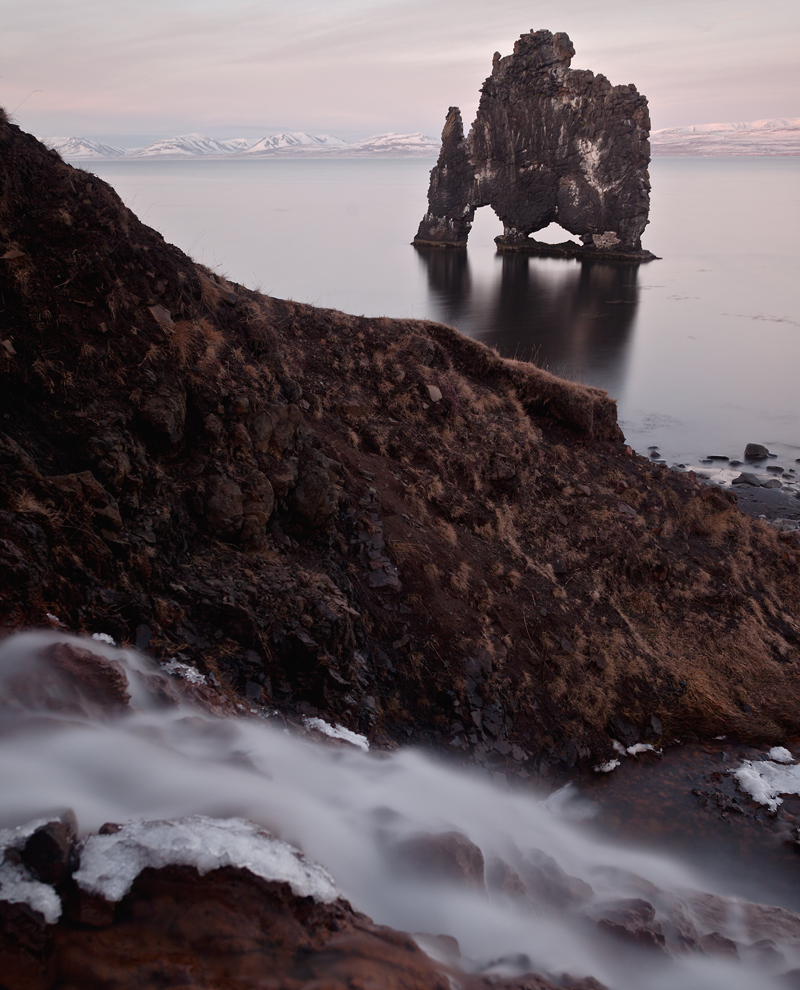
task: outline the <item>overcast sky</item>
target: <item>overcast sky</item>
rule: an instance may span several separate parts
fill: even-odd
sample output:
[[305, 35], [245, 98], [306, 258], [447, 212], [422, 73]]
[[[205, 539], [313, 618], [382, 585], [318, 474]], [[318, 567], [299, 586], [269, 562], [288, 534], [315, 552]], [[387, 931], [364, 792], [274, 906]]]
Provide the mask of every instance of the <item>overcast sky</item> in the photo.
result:
[[351, 139], [386, 131], [419, 131], [438, 137], [448, 106], [459, 105], [469, 125], [495, 49], [507, 55], [521, 32], [542, 28], [569, 33], [577, 53], [572, 66], [604, 73], [613, 83], [633, 83], [649, 98], [653, 127], [800, 115], [800, 2], [794, 0], [517, 0], [11, 0], [0, 0], [0, 101], [25, 129], [42, 136], [82, 136], [130, 141], [197, 131], [215, 137], [258, 136], [286, 129], [333, 133]]

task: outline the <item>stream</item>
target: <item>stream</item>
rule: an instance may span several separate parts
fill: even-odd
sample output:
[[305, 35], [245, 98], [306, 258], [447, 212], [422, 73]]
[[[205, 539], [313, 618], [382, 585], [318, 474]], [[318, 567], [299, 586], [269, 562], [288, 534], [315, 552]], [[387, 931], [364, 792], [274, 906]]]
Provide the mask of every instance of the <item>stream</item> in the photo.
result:
[[[593, 977], [613, 990], [747, 990], [786, 987], [780, 976], [800, 966], [800, 918], [785, 908], [800, 906], [791, 882], [779, 884], [779, 853], [793, 863], [775, 835], [760, 848], [743, 828], [717, 821], [703, 838], [690, 822], [720, 817], [719, 807], [706, 814], [697, 794], [706, 778], [750, 758], [727, 747], [687, 747], [661, 760], [650, 753], [624, 758], [619, 769], [547, 796], [498, 784], [415, 749], [365, 753], [364, 746], [316, 741], [265, 711], [217, 719], [188, 704], [161, 707], [146, 686], [157, 670], [136, 652], [52, 632], [18, 634], [0, 643], [0, 827], [10, 828], [67, 807], [74, 810], [82, 835], [106, 823], [202, 816], [249, 818], [329, 870], [343, 896], [377, 922], [415, 933], [426, 950], [437, 944], [424, 936], [452, 936], [460, 948], [454, 963], [466, 971], [512, 975], [533, 970], [557, 980], [565, 971], [575, 978]], [[123, 665], [131, 699], [128, 710], [112, 715], [41, 657], [43, 649], [56, 642], [79, 645]], [[460, 876], [443, 868], [435, 850], [459, 843], [479, 865]], [[719, 789], [744, 805], [747, 801], [729, 778]], [[730, 842], [718, 864], [707, 858], [708, 848]], [[732, 863], [743, 863], [741, 883], [730, 876]], [[769, 845], [777, 857], [758, 875]], [[666, 827], [673, 818], [685, 819], [682, 828]]]

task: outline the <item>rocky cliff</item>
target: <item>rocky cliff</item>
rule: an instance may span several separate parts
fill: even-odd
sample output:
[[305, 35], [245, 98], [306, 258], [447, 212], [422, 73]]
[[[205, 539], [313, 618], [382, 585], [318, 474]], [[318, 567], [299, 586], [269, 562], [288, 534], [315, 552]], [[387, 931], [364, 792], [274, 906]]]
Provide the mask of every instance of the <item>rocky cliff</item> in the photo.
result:
[[512, 56], [494, 55], [492, 72], [483, 85], [477, 116], [465, 139], [459, 108], [450, 107], [443, 132], [440, 159], [431, 174], [428, 210], [420, 225], [414, 243], [453, 246], [465, 246], [476, 208], [490, 205], [505, 225], [497, 246], [505, 250], [547, 250], [527, 236], [555, 222], [583, 242], [561, 253], [652, 256], [641, 250], [641, 235], [649, 219], [649, 117], [646, 99], [632, 85], [612, 86], [604, 76], [569, 68], [575, 50], [566, 34], [533, 30], [516, 41]]
[[212, 275], [136, 219], [109, 187], [2, 120], [0, 134], [0, 617], [5, 631], [38, 625], [104, 633], [161, 657], [196, 666], [232, 698], [312, 716], [323, 712], [387, 747], [408, 739], [440, 746], [497, 770], [528, 778], [589, 764], [610, 754], [611, 739], [723, 733], [775, 741], [800, 728], [798, 547], [740, 513], [730, 497], [648, 463], [626, 448], [608, 395], [499, 356], [443, 325], [409, 320], [367, 319], [266, 297]]

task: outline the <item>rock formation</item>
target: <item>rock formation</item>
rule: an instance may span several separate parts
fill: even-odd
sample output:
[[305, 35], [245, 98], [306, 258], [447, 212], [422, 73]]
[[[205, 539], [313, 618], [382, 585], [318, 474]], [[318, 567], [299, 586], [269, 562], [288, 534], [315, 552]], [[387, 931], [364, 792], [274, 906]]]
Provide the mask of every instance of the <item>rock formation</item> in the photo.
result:
[[[736, 496], [651, 464], [626, 446], [608, 395], [500, 356], [447, 326], [422, 321], [369, 319], [270, 298], [212, 275], [135, 218], [108, 185], [66, 163], [0, 114], [0, 635], [35, 626], [95, 633], [137, 646], [181, 676], [199, 705], [218, 714], [269, 709], [294, 724], [319, 715], [367, 735], [374, 749], [424, 742], [498, 773], [542, 780], [609, 758], [615, 741], [726, 735], [778, 742], [800, 731], [800, 535], [776, 532], [737, 511]], [[135, 990], [161, 985], [232, 987], [447, 987], [451, 976], [405, 937], [374, 925], [341, 901], [321, 904], [233, 866], [201, 875], [186, 864], [144, 869], [115, 903], [85, 897], [76, 878], [74, 830], [63, 817], [0, 855], [13, 892], [37, 877], [42, 901], [0, 901], [0, 983], [14, 990], [91, 986]], [[0, 670], [0, 721], [24, 705], [65, 723], [125, 710], [137, 694], [109, 658], [58, 643], [17, 686], [18, 665]], [[419, 837], [403, 850], [408, 866], [478, 885], [478, 853], [453, 833]], [[542, 903], [581, 903], [581, 889], [542, 860], [517, 875], [485, 862], [486, 885]], [[609, 905], [595, 920], [612, 935], [660, 945], [648, 901]], [[545, 979], [460, 974], [464, 990], [553, 990]], [[164, 678], [148, 681], [159, 706], [176, 706], [185, 694]], [[453, 158], [466, 168], [457, 118], [453, 117]]]
[[492, 72], [483, 85], [477, 116], [466, 139], [459, 109], [451, 106], [445, 123], [439, 160], [431, 174], [428, 210], [418, 229], [415, 245], [465, 246], [476, 208], [490, 205], [504, 224], [504, 235], [497, 240], [500, 250], [547, 250], [527, 236], [555, 222], [582, 239], [583, 246], [561, 247], [559, 253], [633, 256], [644, 260], [653, 256], [641, 250], [641, 235], [649, 219], [649, 116], [646, 98], [632, 85], [612, 86], [604, 76], [569, 68], [574, 51], [568, 35], [541, 30], [520, 36], [511, 56], [494, 55]]
[[109, 186], [61, 159], [0, 116], [0, 630], [45, 626], [102, 634], [198, 669], [234, 703], [265, 704], [291, 714], [325, 717], [370, 736], [376, 747], [410, 740], [448, 748], [493, 769], [527, 778], [608, 759], [620, 720], [649, 739], [655, 714], [668, 737], [687, 731], [775, 739], [800, 730], [798, 539], [751, 522], [734, 507], [735, 497], [649, 463], [626, 448], [609, 396], [497, 354], [450, 328], [424, 321], [367, 319], [264, 296], [212, 275], [135, 218]]
[[[388, 990], [444, 990], [456, 984], [467, 990], [557, 990], [551, 982], [530, 972], [521, 978], [473, 975], [460, 971], [457, 942], [451, 964], [438, 962], [422, 951], [410, 935], [376, 924], [342, 898], [321, 898], [298, 892], [288, 880], [263, 878], [245, 866], [227, 865], [212, 869], [178, 863], [137, 869], [127, 890], [109, 899], [86, 889], [76, 865], [95, 844], [106, 843], [137, 828], [110, 823], [78, 844], [72, 814], [57, 820], [17, 830], [23, 836], [4, 850], [10, 857], [5, 876], [18, 876], [19, 892], [0, 898], [0, 970], [4, 990], [66, 990], [73, 987], [149, 990], [161, 986], [201, 987], [210, 990], [277, 988], [291, 990], [324, 986], [330, 990], [379, 986]], [[252, 832], [254, 844], [276, 841], [242, 821], [207, 821], [207, 826]], [[203, 824], [202, 820], [142, 823], [140, 827], [169, 831]], [[597, 982], [561, 979], [561, 990], [604, 990]], [[108, 858], [106, 879], [112, 887], [125, 866]], [[124, 841], [141, 852], [127, 835]]]

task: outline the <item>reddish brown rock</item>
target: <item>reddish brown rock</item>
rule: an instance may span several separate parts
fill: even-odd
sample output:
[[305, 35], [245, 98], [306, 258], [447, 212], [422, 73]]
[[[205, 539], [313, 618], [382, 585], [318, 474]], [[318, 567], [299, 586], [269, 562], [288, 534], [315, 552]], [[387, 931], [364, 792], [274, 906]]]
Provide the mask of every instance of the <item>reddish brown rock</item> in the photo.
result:
[[[567, 382], [524, 362], [508, 361], [452, 328], [424, 321], [367, 319], [268, 297], [213, 276], [136, 219], [109, 186], [71, 166], [0, 114], [0, 227], [13, 259], [0, 260], [0, 288], [11, 349], [0, 347], [0, 627], [8, 631], [60, 621], [68, 629], [108, 632], [119, 643], [134, 643], [144, 625], [147, 651], [163, 661], [180, 653], [231, 696], [268, 683], [270, 703], [292, 718], [304, 703], [384, 746], [407, 742], [448, 747], [501, 773], [546, 777], [609, 759], [609, 727], [616, 715], [643, 731], [657, 711], [665, 737], [728, 735], [778, 742], [800, 729], [800, 573], [781, 556], [796, 549], [738, 512], [700, 499], [691, 477], [658, 470], [624, 446], [613, 402], [599, 389]], [[494, 655], [477, 688], [464, 673], [464, 663], [488, 642]], [[493, 74], [494, 100], [531, 54], [521, 51]], [[559, 42], [555, 61], [537, 80], [573, 79]], [[173, 321], [169, 334], [148, 310], [156, 296]], [[642, 99], [611, 86], [608, 104]], [[383, 533], [381, 544], [361, 538], [362, 522]], [[488, 142], [502, 131], [501, 112], [483, 134]], [[641, 522], [616, 510], [621, 494]], [[592, 490], [576, 509], [577, 484]], [[443, 393], [432, 405], [428, 385]]]
[[660, 925], [655, 919], [655, 910], [649, 902], [639, 898], [634, 898], [610, 902], [595, 909], [599, 917], [597, 923], [599, 928], [627, 942], [631, 942], [644, 948], [664, 949], [666, 940]]
[[84, 648], [67, 643], [56, 643], [45, 648], [28, 664], [16, 670], [4, 680], [0, 705], [59, 714], [104, 718], [117, 714], [127, 709], [130, 701], [127, 679], [121, 664]]
[[48, 990], [54, 985], [55, 973], [52, 952], [52, 930], [48, 928], [41, 914], [24, 904], [0, 901], [0, 985], [9, 990]]
[[526, 858], [519, 871], [529, 897], [540, 906], [549, 909], [569, 909], [587, 901], [593, 894], [592, 887], [587, 883], [566, 873], [553, 858], [535, 849]]
[[[171, 867], [159, 870], [147, 869], [138, 876], [130, 892], [112, 910], [84, 916], [75, 911], [48, 930], [15, 912], [16, 928], [7, 924], [0, 936], [0, 980], [6, 990], [64, 990], [81, 987], [108, 990], [148, 990], [162, 986], [195, 988], [199, 990], [354, 990], [451, 990], [453, 977], [466, 990], [555, 990], [550, 983], [535, 975], [507, 980], [465, 976], [436, 963], [419, 948], [411, 936], [375, 924], [340, 899], [329, 906], [292, 895], [287, 885], [262, 881], [246, 871], [226, 867], [202, 877], [191, 867]], [[599, 984], [561, 983], [575, 988]]]
[[477, 891], [484, 891], [484, 859], [480, 848], [459, 832], [453, 831], [436, 834], [423, 833], [398, 843], [392, 847], [391, 853], [397, 867], [403, 874], [419, 878], [458, 883]]
[[22, 862], [40, 882], [56, 886], [64, 884], [76, 862], [77, 823], [73, 812], [69, 811], [64, 813], [59, 819], [55, 819], [39, 827], [29, 836], [20, 852]]

